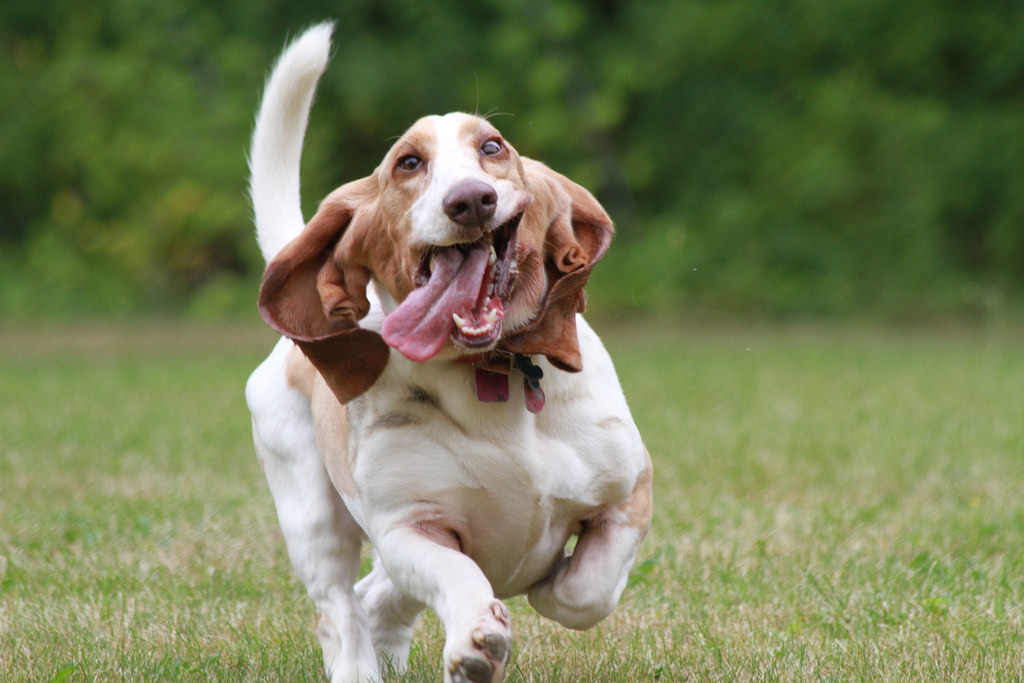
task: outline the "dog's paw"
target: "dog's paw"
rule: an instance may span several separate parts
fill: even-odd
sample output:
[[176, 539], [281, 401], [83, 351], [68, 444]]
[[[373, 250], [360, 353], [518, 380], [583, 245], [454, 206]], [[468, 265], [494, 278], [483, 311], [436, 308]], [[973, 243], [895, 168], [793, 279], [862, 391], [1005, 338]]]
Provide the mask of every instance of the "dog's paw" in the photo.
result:
[[488, 612], [480, 620], [471, 633], [469, 642], [452, 648], [446, 656], [445, 667], [446, 682], [454, 683], [498, 683], [504, 679], [505, 671], [511, 652], [511, 638], [510, 617], [507, 607], [498, 599], [490, 604]]
[[321, 613], [318, 621], [316, 632], [322, 646], [325, 671], [331, 683], [368, 683], [382, 681], [372, 647], [367, 646], [368, 640], [361, 648], [358, 639], [358, 632], [350, 632], [348, 642], [342, 637], [333, 620]]

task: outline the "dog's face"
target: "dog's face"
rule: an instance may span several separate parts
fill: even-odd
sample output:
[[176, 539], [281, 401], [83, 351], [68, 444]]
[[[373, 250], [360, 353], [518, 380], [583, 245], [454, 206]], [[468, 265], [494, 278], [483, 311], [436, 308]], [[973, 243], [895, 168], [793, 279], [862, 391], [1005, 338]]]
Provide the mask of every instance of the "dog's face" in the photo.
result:
[[[273, 328], [298, 341], [343, 402], [367, 389], [386, 365], [389, 345], [417, 363], [430, 360], [447, 348], [455, 355], [504, 351], [547, 355], [554, 364], [566, 370], [580, 370], [574, 314], [583, 309], [583, 287], [592, 267], [608, 247], [612, 232], [610, 219], [589, 192], [540, 163], [521, 157], [487, 120], [459, 113], [420, 119], [394, 145], [371, 176], [341, 186], [326, 198], [301, 235], [286, 247], [268, 267], [260, 297], [261, 314]], [[386, 315], [381, 336], [358, 328], [358, 321], [370, 310], [365, 290], [371, 280], [377, 281]]]
[[400, 254], [377, 254], [370, 270], [382, 274], [391, 260], [401, 260], [399, 276], [383, 281], [391, 299], [383, 339], [412, 360], [423, 361], [435, 356], [450, 339], [456, 348], [467, 351], [484, 351], [496, 347], [503, 329], [515, 329], [529, 322], [543, 295], [543, 276], [519, 269], [532, 263], [516, 250], [536, 247], [538, 236], [519, 231], [524, 213], [533, 200], [520, 157], [491, 124], [477, 117], [456, 114], [421, 119], [395, 144], [376, 173], [380, 190], [381, 225], [387, 225]]

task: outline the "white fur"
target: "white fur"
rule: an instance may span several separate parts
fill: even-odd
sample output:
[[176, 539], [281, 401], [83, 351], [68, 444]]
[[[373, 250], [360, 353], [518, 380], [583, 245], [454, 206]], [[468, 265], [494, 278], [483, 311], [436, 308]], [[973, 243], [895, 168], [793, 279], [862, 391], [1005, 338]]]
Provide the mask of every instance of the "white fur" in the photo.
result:
[[[326, 669], [333, 681], [379, 680], [385, 662], [400, 669], [406, 664], [413, 624], [424, 606], [436, 611], [445, 629], [445, 677], [447, 681], [501, 679], [504, 665], [493, 666], [493, 678], [476, 678], [467, 663], [484, 661], [511, 642], [510, 618], [499, 598], [526, 593], [536, 611], [572, 628], [587, 628], [607, 616], [617, 603], [647, 524], [631, 518], [626, 505], [649, 463], [608, 355], [592, 328], [577, 318], [583, 372], [562, 373], [541, 358], [547, 403], [539, 415], [528, 412], [514, 378], [508, 403], [480, 403], [473, 394], [473, 367], [440, 359], [415, 364], [394, 351], [382, 375], [369, 391], [341, 407], [318, 378], [312, 399], [288, 382], [288, 365], [295, 362], [295, 347], [284, 338], [251, 376], [246, 387], [257, 452], [265, 472], [293, 566], [322, 617], [318, 629]], [[251, 185], [260, 245], [268, 260], [302, 228], [297, 181], [301, 141], [315, 84], [327, 61], [330, 25], [319, 25], [302, 36], [283, 54], [268, 83], [253, 139]], [[435, 220], [444, 186], [465, 178], [455, 141], [442, 141], [438, 191], [419, 208], [424, 226]], [[322, 424], [347, 412], [351, 470], [328, 474], [344, 445], [323, 441], [332, 434]], [[363, 536], [373, 544], [378, 557], [371, 573], [357, 582]], [[372, 311], [360, 324], [379, 331], [384, 315], [371, 289]], [[440, 541], [429, 530], [450, 530], [458, 535], [457, 549]], [[563, 548], [577, 532], [580, 538], [571, 556]], [[409, 401], [411, 388], [431, 400]]]
[[317, 83], [328, 61], [333, 23], [325, 22], [308, 29], [283, 52], [266, 83], [263, 98], [255, 124], [250, 157], [250, 196], [254, 211], [258, 243], [264, 257], [269, 263], [281, 248], [298, 235], [304, 226], [300, 202], [300, 160], [307, 121]]

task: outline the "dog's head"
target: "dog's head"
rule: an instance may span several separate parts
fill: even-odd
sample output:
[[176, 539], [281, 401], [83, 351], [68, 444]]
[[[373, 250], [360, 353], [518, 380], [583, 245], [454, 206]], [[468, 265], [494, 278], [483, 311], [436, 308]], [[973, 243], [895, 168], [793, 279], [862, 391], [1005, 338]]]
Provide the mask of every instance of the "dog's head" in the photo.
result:
[[[583, 288], [595, 263], [604, 255], [613, 234], [610, 218], [588, 191], [540, 163], [520, 156], [487, 120], [459, 113], [420, 119], [395, 144], [371, 176], [343, 185], [326, 197], [302, 233], [279, 253], [267, 268], [260, 294], [260, 313], [272, 328], [297, 341], [344, 403], [373, 385], [387, 363], [390, 345], [412, 361], [426, 361], [451, 347], [451, 356], [499, 351], [545, 355], [556, 367], [573, 372], [582, 369], [574, 315], [584, 309]], [[374, 280], [386, 314], [381, 335], [358, 327], [358, 323], [370, 310], [365, 288]]]

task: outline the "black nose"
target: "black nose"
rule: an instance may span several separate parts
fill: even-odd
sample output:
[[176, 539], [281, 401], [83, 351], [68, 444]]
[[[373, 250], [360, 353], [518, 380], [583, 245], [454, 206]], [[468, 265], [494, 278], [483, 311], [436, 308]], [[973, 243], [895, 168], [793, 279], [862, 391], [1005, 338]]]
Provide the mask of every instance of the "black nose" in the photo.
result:
[[443, 207], [446, 214], [451, 220], [460, 225], [470, 227], [483, 227], [494, 216], [497, 200], [497, 194], [493, 187], [481, 181], [473, 180], [465, 180], [455, 185], [443, 200]]

